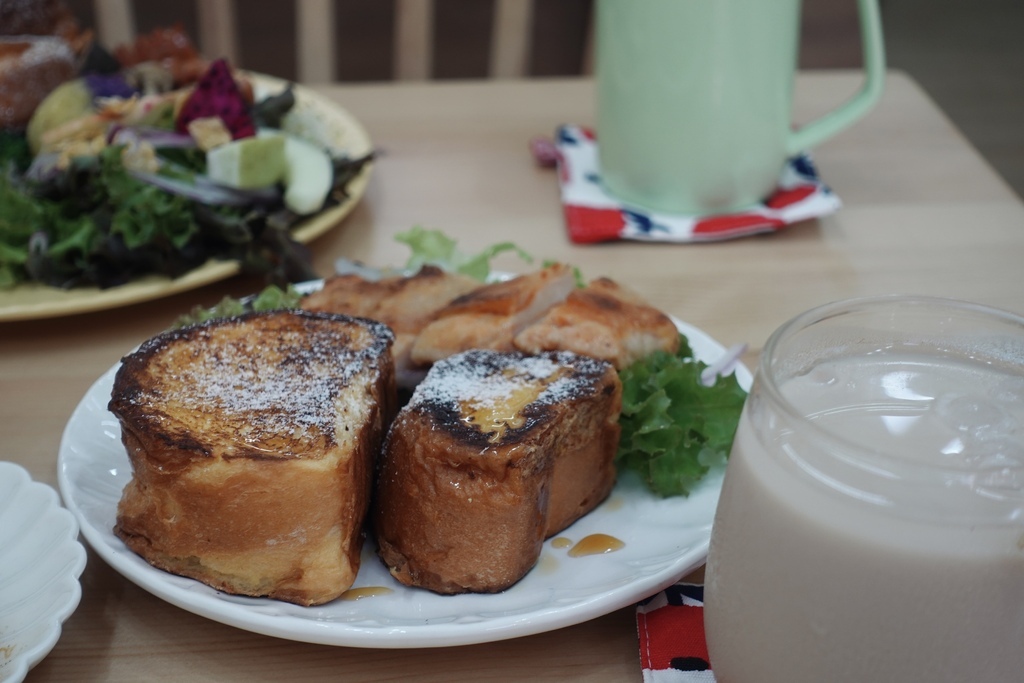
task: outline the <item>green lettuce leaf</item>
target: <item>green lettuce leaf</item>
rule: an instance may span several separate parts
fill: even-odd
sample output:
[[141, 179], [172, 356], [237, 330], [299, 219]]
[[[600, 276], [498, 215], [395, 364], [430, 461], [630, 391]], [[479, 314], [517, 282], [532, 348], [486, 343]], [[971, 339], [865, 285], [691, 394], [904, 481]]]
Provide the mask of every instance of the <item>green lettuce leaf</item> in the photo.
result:
[[218, 304], [211, 308], [196, 306], [189, 313], [178, 317], [172, 324], [172, 329], [176, 329], [218, 318], [228, 318], [238, 316], [251, 311], [269, 311], [299, 308], [300, 302], [303, 296], [293, 285], [289, 284], [284, 288], [274, 285], [269, 285], [254, 296], [241, 299], [230, 297], [224, 297]]
[[409, 246], [412, 252], [405, 266], [409, 271], [416, 271], [425, 264], [435, 265], [445, 270], [460, 273], [481, 281], [486, 281], [491, 272], [490, 261], [499, 254], [510, 251], [514, 252], [527, 263], [532, 263], [534, 258], [511, 242], [504, 242], [489, 246], [477, 255], [464, 254], [457, 249], [456, 241], [438, 230], [428, 230], [416, 225], [410, 231], [395, 235], [396, 240]]
[[11, 130], [0, 130], [0, 172], [6, 171], [9, 167], [19, 172], [23, 172], [30, 164], [33, 157], [25, 135]]
[[701, 384], [700, 374], [708, 365], [695, 359], [687, 340], [683, 337], [677, 354], [658, 351], [622, 370], [619, 374], [623, 384], [623, 402], [620, 422], [622, 433], [616, 458], [619, 468], [636, 471], [652, 491], [661, 496], [687, 495], [714, 464], [724, 462], [730, 449], [746, 394], [733, 374], [720, 378], [710, 387]]
[[11, 184], [5, 175], [0, 172], [0, 265], [13, 268], [22, 266], [28, 259], [28, 242], [33, 233], [43, 228], [46, 218], [44, 207], [27, 197]]
[[193, 214], [191, 201], [180, 196], [171, 194], [155, 186], [131, 177], [121, 162], [122, 146], [112, 146], [104, 149], [100, 154], [100, 178], [105, 196], [103, 202], [112, 207], [111, 232], [121, 236], [126, 246], [132, 250], [165, 239], [177, 249], [182, 249], [199, 230], [199, 226]]

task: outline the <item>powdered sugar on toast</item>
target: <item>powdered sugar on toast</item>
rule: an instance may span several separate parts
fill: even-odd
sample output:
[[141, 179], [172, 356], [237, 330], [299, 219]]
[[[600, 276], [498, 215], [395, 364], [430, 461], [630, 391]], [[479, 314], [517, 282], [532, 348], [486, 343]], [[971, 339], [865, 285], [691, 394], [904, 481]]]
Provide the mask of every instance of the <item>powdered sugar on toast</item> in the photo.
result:
[[[306, 313], [301, 315], [271, 316], [261, 319], [251, 315], [210, 325], [195, 326], [153, 338], [124, 360], [126, 366], [140, 365], [143, 375], [116, 399], [147, 415], [150, 421], [173, 433], [186, 421], [204, 427], [200, 431], [190, 427], [189, 433], [202, 433], [207, 443], [223, 443], [223, 454], [229, 456], [239, 449], [269, 457], [288, 457], [314, 442], [335, 441], [335, 429], [345, 422], [347, 388], [386, 352], [393, 334], [382, 323], [339, 316]], [[253, 323], [274, 328], [254, 335], [246, 326]], [[287, 450], [280, 447], [291, 442]]]
[[472, 350], [454, 355], [437, 362], [428, 374], [426, 380], [417, 387], [409, 403], [411, 409], [433, 405], [458, 410], [460, 405], [469, 402], [478, 407], [485, 407], [502, 403], [526, 385], [541, 383], [543, 387], [533, 403], [539, 405], [554, 405], [592, 391], [595, 378], [603, 375], [608, 366], [605, 362], [568, 352], [557, 352], [534, 356], [516, 353], [503, 353], [485, 350]]

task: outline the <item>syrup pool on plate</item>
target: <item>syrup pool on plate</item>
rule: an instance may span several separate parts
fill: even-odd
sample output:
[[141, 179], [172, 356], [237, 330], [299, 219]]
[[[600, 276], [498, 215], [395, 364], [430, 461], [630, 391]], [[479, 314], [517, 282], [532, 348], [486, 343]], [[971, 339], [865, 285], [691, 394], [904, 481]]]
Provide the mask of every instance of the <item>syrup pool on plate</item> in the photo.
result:
[[779, 379], [775, 397], [754, 387], [737, 432], [714, 525], [707, 571], [705, 623], [712, 666], [719, 683], [818, 681], [1020, 681], [1024, 655], [1024, 357], [999, 364], [956, 354], [917, 352], [910, 348], [838, 356]]

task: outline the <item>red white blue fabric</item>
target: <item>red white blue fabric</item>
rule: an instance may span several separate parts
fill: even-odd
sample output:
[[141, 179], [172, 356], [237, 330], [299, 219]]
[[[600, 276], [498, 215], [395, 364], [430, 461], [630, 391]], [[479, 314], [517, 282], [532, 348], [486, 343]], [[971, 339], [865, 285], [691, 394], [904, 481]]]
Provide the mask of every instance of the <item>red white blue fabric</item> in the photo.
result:
[[576, 243], [589, 243], [619, 240], [678, 242], [703, 242], [730, 239], [758, 233], [773, 232], [793, 223], [832, 214], [841, 206], [840, 200], [820, 179], [809, 157], [803, 153], [790, 159], [783, 168], [776, 191], [760, 204], [742, 212], [710, 216], [694, 216], [663, 213], [627, 205], [608, 194], [601, 182], [596, 136], [591, 129], [566, 124], [557, 130], [555, 140], [561, 196], [569, 238]]
[[715, 677], [710, 667], [703, 622], [703, 585], [678, 583], [637, 605], [637, 623], [641, 663], [644, 683], [715, 683]]

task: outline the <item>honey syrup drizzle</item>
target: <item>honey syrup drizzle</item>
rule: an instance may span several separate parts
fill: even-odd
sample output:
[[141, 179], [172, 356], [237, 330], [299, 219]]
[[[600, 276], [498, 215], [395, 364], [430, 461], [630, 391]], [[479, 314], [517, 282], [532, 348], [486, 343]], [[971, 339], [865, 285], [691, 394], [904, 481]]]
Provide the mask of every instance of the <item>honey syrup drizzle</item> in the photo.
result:
[[577, 557], [614, 552], [623, 548], [626, 544], [619, 539], [606, 534], [599, 533], [586, 536], [570, 548], [567, 554], [571, 557]]
[[344, 592], [341, 596], [342, 600], [354, 601], [370, 597], [384, 595], [392, 593], [393, 589], [381, 586], [368, 586], [366, 587], [354, 588]]
[[538, 399], [541, 393], [554, 382], [569, 372], [564, 366], [546, 378], [527, 378], [509, 367], [502, 371], [502, 375], [511, 382], [520, 381], [520, 385], [510, 388], [509, 393], [499, 401], [480, 403], [472, 400], [463, 402], [461, 406], [462, 419], [466, 424], [474, 426], [485, 434], [490, 434], [491, 443], [499, 443], [507, 429], [517, 429], [525, 425], [525, 417], [521, 414], [524, 408]]

